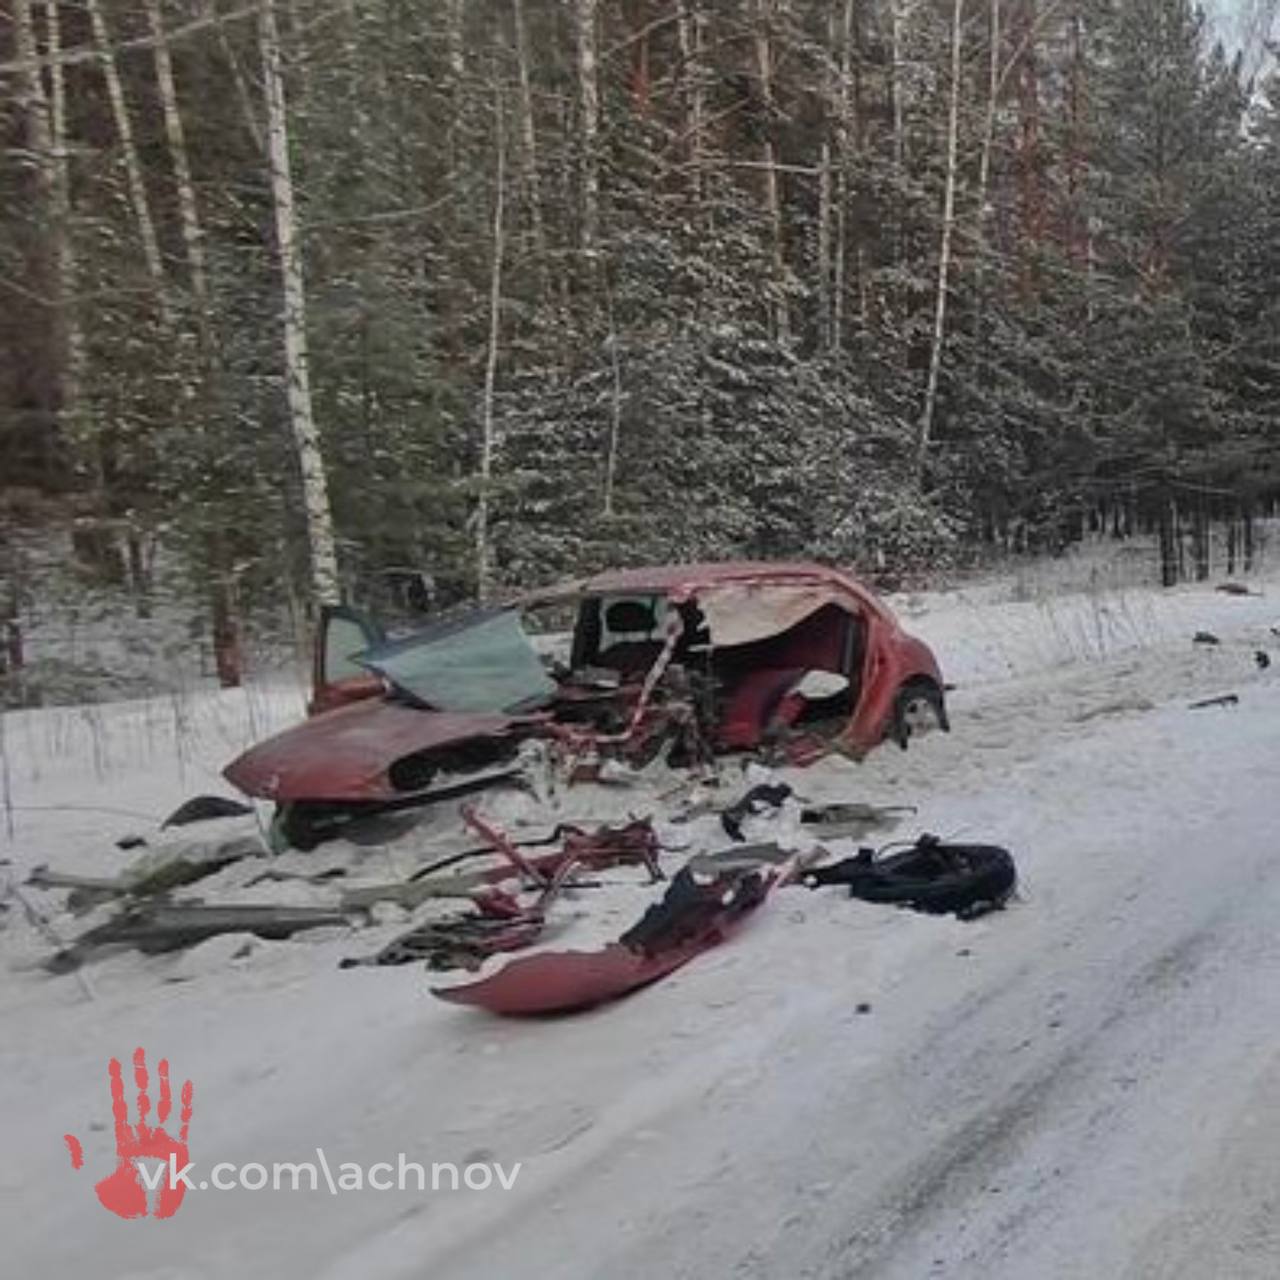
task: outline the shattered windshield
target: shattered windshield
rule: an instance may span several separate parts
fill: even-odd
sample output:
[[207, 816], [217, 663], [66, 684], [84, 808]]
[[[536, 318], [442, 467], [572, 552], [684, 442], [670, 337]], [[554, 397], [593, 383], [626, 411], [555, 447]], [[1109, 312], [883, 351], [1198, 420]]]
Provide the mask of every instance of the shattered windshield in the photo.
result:
[[530, 710], [545, 704], [556, 690], [523, 628], [520, 612], [512, 609], [476, 613], [437, 625], [403, 639], [371, 648], [358, 658], [361, 664], [383, 676], [399, 694], [416, 703], [441, 711], [507, 713]]

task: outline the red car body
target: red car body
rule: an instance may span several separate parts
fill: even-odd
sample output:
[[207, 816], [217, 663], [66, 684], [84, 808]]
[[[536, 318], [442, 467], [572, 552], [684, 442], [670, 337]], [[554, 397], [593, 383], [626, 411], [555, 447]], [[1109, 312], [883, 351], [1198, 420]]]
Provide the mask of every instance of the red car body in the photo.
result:
[[[690, 681], [706, 690], [698, 730], [714, 752], [744, 751], [786, 738], [798, 763], [833, 749], [858, 757], [891, 736], [904, 745], [913, 728], [905, 716], [911, 701], [932, 711], [935, 724], [947, 728], [941, 672], [928, 646], [906, 633], [877, 595], [844, 572], [818, 563], [737, 563], [670, 566], [610, 571], [527, 596], [509, 608], [535, 611], [577, 604], [570, 661], [540, 707], [532, 710], [448, 710], [450, 680], [436, 680], [442, 695], [434, 702], [387, 685], [376, 646], [380, 634], [366, 625], [367, 665], [383, 672], [383, 679], [358, 669], [339, 676], [326, 663], [326, 628], [319, 637], [310, 719], [250, 749], [226, 768], [225, 775], [241, 792], [282, 803], [376, 805], [424, 794], [439, 774], [456, 774], [509, 760], [520, 742], [532, 736], [553, 739], [571, 752], [633, 757], [638, 747], [693, 719]], [[466, 622], [440, 630], [453, 663], [466, 662]], [[431, 635], [399, 643], [398, 652], [429, 668]], [[828, 686], [847, 686], [814, 702], [802, 686], [812, 673], [825, 673]], [[825, 734], [817, 737], [804, 729], [814, 705], [823, 713]], [[351, 611], [330, 611], [352, 623]]]

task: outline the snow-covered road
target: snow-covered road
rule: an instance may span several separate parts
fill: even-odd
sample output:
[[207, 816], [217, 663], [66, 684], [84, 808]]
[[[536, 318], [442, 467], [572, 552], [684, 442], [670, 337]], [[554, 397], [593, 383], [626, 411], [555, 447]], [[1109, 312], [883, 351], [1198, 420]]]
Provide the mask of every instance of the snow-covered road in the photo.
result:
[[[632, 1000], [566, 1020], [505, 1023], [429, 1000], [418, 969], [336, 971], [349, 938], [267, 945], [245, 962], [185, 968], [170, 958], [121, 957], [91, 971], [96, 997], [22, 967], [35, 948], [13, 921], [0, 934], [0, 1126], [7, 1138], [0, 1176], [0, 1219], [12, 1273], [62, 1277], [281, 1277], [590, 1280], [600, 1277], [984, 1277], [1275, 1277], [1280, 1267], [1280, 787], [1280, 674], [1254, 668], [1253, 649], [1276, 644], [1269, 601], [1191, 590], [1034, 605], [976, 595], [921, 602], [910, 624], [936, 645], [953, 680], [955, 732], [905, 753], [884, 749], [858, 769], [837, 761], [796, 780], [811, 795], [919, 804], [918, 828], [1009, 845], [1024, 875], [1023, 901], [974, 924], [917, 917], [799, 888], [783, 890], [736, 940]], [[196, 1082], [193, 1160], [297, 1161], [322, 1144], [333, 1161], [521, 1161], [511, 1192], [194, 1193], [170, 1222], [116, 1220], [96, 1204], [90, 1181], [111, 1166], [106, 1060], [141, 1044]], [[137, 748], [103, 764], [82, 798], [160, 811], [183, 791]], [[18, 803], [64, 798], [77, 751], [72, 743], [13, 774]], [[24, 864], [65, 852], [68, 816], [31, 814], [10, 843]], [[69, 1130], [85, 1141], [86, 1169], [73, 1174], [60, 1139]], [[1193, 697], [1238, 691], [1239, 707], [1189, 711]], [[1189, 635], [1211, 628], [1224, 644], [1195, 649]]]
[[[1111, 726], [1013, 768], [1003, 783], [955, 807], [987, 830], [997, 823], [1023, 853], [1030, 886], [1024, 907], [971, 929], [943, 928], [862, 975], [845, 955], [797, 980], [793, 1007], [762, 1037], [749, 995], [742, 1000], [742, 1049], [727, 1075], [711, 1063], [704, 1085], [632, 1141], [622, 1143], [495, 1236], [432, 1275], [874, 1277], [1273, 1276], [1280, 1270], [1275, 1159], [1280, 1155], [1280, 835], [1273, 773], [1280, 756], [1280, 700], [1270, 698], [1232, 720], [1229, 746], [1172, 722]], [[851, 920], [850, 949], [875, 946]], [[1166, 786], [1145, 775], [1145, 764], [1158, 759]], [[588, 1224], [611, 1223], [612, 1240]]]

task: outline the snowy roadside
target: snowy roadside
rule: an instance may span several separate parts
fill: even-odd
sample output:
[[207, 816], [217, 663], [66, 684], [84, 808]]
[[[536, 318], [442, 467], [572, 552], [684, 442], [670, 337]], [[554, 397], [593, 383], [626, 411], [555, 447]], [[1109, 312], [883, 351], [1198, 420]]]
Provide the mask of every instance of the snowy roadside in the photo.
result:
[[[952, 681], [955, 732], [903, 753], [882, 749], [859, 768], [833, 761], [792, 779], [807, 796], [919, 805], [909, 827], [1005, 842], [1019, 854], [1029, 900], [1006, 915], [968, 926], [854, 904], [835, 892], [784, 891], [740, 938], [649, 991], [599, 1012], [551, 1022], [503, 1023], [431, 1001], [420, 968], [337, 971], [338, 957], [370, 949], [375, 930], [259, 944], [240, 961], [210, 943], [186, 958], [123, 956], [92, 968], [93, 1002], [71, 982], [29, 968], [40, 947], [18, 919], [1, 929], [4, 1125], [22, 1156], [0, 1175], [0, 1205], [15, 1224], [16, 1264], [48, 1276], [117, 1275], [347, 1274], [565, 1275], [641, 1274], [654, 1239], [695, 1221], [711, 1242], [690, 1275], [723, 1273], [717, 1249], [769, 1258], [790, 1233], [815, 1243], [826, 1228], [812, 1187], [782, 1185], [804, 1159], [847, 1168], [851, 1151], [825, 1139], [820, 1107], [834, 1062], [845, 1094], [863, 1076], [884, 1114], [875, 1123], [888, 1164], [896, 1100], [876, 1074], [954, 1009], [1035, 963], [1048, 937], [1065, 946], [1084, 917], [1120, 891], [1135, 892], [1162, 855], [1161, 831], [1244, 808], [1250, 822], [1275, 823], [1257, 793], [1258, 757], [1276, 748], [1277, 675], [1252, 664], [1280, 616], [1267, 597], [1226, 597], [1206, 588], [1013, 600], [994, 589], [896, 601], [908, 625], [934, 645]], [[110, 841], [139, 822], [89, 810], [93, 805], [159, 816], [195, 790], [212, 790], [218, 767], [241, 746], [297, 716], [300, 692], [287, 687], [4, 717], [12, 829], [2, 856], [103, 875], [120, 865]], [[173, 1223], [119, 1223], [95, 1205], [88, 1175], [111, 1162], [105, 1062], [138, 1044], [196, 1082], [191, 1152], [202, 1161], [300, 1160], [318, 1144], [340, 1160], [519, 1160], [522, 1179], [511, 1193], [265, 1194], [194, 1195]], [[590, 910], [593, 928], [625, 927], [647, 900], [642, 874], [615, 873], [606, 897], [568, 900], [563, 917]], [[607, 819], [652, 800], [632, 794], [562, 796], [576, 816]], [[1243, 696], [1238, 709], [1187, 711], [1187, 701], [1232, 690]], [[85, 1140], [86, 1170], [73, 1175], [59, 1138], [69, 1130]], [[1193, 647], [1191, 633], [1208, 628], [1224, 643]], [[760, 1222], [752, 1208], [763, 1195], [779, 1201]]]

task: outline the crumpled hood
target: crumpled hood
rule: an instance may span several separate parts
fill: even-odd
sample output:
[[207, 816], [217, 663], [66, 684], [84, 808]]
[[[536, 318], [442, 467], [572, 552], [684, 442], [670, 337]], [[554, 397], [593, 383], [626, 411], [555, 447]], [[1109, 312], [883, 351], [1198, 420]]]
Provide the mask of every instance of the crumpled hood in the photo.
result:
[[441, 712], [418, 709], [384, 699], [368, 699], [318, 715], [249, 749], [224, 769], [224, 776], [246, 795], [282, 802], [300, 800], [345, 801], [389, 799], [398, 794], [385, 776], [392, 762], [412, 753], [481, 737], [504, 736], [526, 721], [500, 714]]

